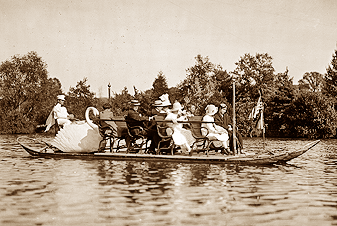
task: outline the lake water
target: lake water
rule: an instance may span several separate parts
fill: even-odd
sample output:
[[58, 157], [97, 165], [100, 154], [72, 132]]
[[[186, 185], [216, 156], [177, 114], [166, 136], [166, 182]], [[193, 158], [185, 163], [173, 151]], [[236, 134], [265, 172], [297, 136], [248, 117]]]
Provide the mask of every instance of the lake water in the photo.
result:
[[[303, 155], [283, 165], [263, 166], [224, 165], [121, 161], [100, 160], [48, 159], [30, 157], [16, 142], [17, 135], [0, 135], [0, 225], [119, 225], [246, 225], [337, 225], [337, 140], [323, 140], [316, 146]], [[310, 142], [308, 140], [280, 139], [267, 139], [267, 146], [298, 147]], [[263, 141], [259, 138], [244, 139], [246, 146], [261, 146]]]

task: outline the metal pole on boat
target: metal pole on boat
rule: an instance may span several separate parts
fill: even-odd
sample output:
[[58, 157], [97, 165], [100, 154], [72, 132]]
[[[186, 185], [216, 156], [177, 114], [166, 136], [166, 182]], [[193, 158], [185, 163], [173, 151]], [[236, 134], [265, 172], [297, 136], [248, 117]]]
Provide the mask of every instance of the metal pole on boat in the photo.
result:
[[233, 142], [233, 153], [234, 155], [238, 154], [236, 152], [236, 120], [235, 111], [236, 113], [235, 108], [235, 85], [236, 79], [234, 74], [232, 75], [233, 83], [233, 121], [232, 119], [233, 123], [233, 129], [232, 127], [233, 132], [232, 136]]
[[262, 110], [262, 116], [261, 114], [263, 126], [262, 132], [263, 134], [263, 149], [265, 149], [265, 131], [264, 116], [264, 107]]
[[263, 147], [265, 150], [265, 127], [263, 127]]
[[260, 124], [262, 124], [262, 129], [263, 145], [263, 149], [265, 149], [265, 130], [264, 115], [264, 104], [262, 100], [262, 93], [260, 89], [259, 92], [259, 93], [262, 105], [262, 109], [259, 111], [261, 111], [260, 114]]

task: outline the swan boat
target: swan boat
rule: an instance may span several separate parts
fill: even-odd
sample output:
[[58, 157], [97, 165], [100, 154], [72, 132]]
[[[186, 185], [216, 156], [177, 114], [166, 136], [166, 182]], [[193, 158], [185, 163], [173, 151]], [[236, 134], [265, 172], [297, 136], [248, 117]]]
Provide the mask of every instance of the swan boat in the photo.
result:
[[88, 117], [91, 110], [96, 117], [99, 113], [95, 107], [88, 107], [85, 113], [85, 120], [67, 125], [59, 131], [55, 138], [50, 143], [29, 138], [24, 141], [21, 136], [17, 140], [20, 146], [32, 156], [42, 158], [64, 158], [87, 159], [127, 160], [146, 161], [163, 161], [197, 163], [239, 164], [260, 165], [264, 165], [280, 163], [284, 163], [303, 154], [320, 142], [320, 140], [313, 141], [304, 146], [299, 149], [289, 150], [265, 150], [260, 153], [253, 153], [249, 150], [245, 150], [247, 154], [229, 155], [223, 155], [213, 151], [199, 152], [195, 152], [191, 155], [187, 154], [175, 154], [168, 155], [158, 154], [154, 155], [142, 152], [136, 153], [130, 153], [127, 151], [111, 152], [99, 152], [98, 150], [102, 137], [99, 132], [99, 127]]
[[225, 156], [217, 153], [205, 155], [207, 154], [182, 155], [155, 155], [140, 153], [135, 154], [131, 153], [115, 152], [102, 152], [104, 153], [97, 152], [85, 153], [63, 152], [55, 151], [55, 148], [47, 144], [43, 145], [45, 147], [37, 147], [31, 144], [33, 143], [24, 143], [18, 140], [18, 142], [24, 150], [26, 150], [31, 156], [41, 158], [53, 158], [58, 159], [63, 158], [92, 160], [90, 159], [107, 160], [138, 161], [160, 161], [171, 162], [194, 163], [230, 164], [259, 165], [268, 165], [285, 163], [303, 154], [312, 148], [320, 142], [320, 140], [313, 141], [304, 146], [299, 149], [293, 150], [284, 150], [280, 153], [264, 152], [264, 154], [245, 154]]

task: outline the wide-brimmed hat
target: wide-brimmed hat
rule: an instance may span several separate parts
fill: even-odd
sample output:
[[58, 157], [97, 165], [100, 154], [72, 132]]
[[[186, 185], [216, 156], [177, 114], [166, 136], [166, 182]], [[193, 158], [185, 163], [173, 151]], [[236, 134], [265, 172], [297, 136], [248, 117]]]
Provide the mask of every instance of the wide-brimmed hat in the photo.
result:
[[161, 106], [164, 107], [171, 106], [171, 102], [170, 102], [168, 94], [163, 94], [163, 95], [159, 97], [162, 102]]
[[153, 106], [158, 107], [158, 106], [162, 106], [162, 101], [160, 100], [156, 100], [153, 105]]
[[138, 100], [131, 100], [131, 102], [130, 103], [134, 106], [139, 106], [140, 104]]
[[161, 106], [163, 107], [167, 107], [172, 105], [170, 101], [168, 100], [164, 100], [166, 101], [162, 102]]
[[180, 103], [179, 102], [175, 102], [172, 107], [171, 111], [174, 112], [172, 111], [177, 111], [182, 110], [182, 107]]
[[57, 98], [59, 100], [65, 100], [65, 95], [58, 95]]
[[225, 103], [221, 103], [220, 106], [220, 108], [227, 108], [227, 105]]
[[213, 105], [207, 105], [206, 109], [205, 107], [206, 113], [208, 115], [213, 115], [217, 113], [218, 109], [218, 108]]

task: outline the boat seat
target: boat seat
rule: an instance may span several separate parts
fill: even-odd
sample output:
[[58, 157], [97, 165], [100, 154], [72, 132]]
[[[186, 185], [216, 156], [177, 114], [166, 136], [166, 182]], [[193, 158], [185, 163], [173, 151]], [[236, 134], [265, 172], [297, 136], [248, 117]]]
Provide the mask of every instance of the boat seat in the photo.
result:
[[117, 126], [117, 133], [114, 139], [113, 145], [117, 140], [116, 150], [117, 152], [121, 149], [126, 148], [126, 145], [121, 145], [121, 143], [120, 142], [124, 140], [125, 142], [128, 135], [128, 132], [127, 125], [125, 121], [125, 117], [123, 116], [114, 116], [113, 120], [116, 120], [114, 121]]
[[116, 148], [115, 148], [117, 153], [120, 149], [127, 147], [125, 145], [121, 145], [120, 143], [121, 141], [126, 139], [127, 135], [127, 126], [124, 120], [124, 116], [115, 116], [110, 120], [113, 120], [117, 126], [117, 130], [111, 126], [109, 125], [104, 121], [99, 121], [99, 129], [100, 133], [103, 138], [100, 143], [100, 147], [103, 142], [105, 142], [109, 141], [110, 145], [109, 149], [111, 153], [112, 152], [114, 148], [115, 143], [117, 142]]
[[189, 116], [190, 129], [194, 138], [195, 138], [195, 141], [192, 146], [191, 151], [201, 152], [206, 152], [207, 156], [210, 149], [210, 146], [211, 142], [209, 138], [207, 136], [209, 132], [207, 128], [206, 127], [202, 127], [202, 122], [203, 116], [191, 116], [190, 118]]
[[157, 128], [157, 132], [160, 138], [160, 140], [158, 143], [156, 154], [166, 154], [170, 153], [172, 156], [174, 153], [174, 151], [175, 145], [172, 138], [173, 130], [168, 126], [167, 126], [165, 122], [163, 122], [165, 118], [163, 117], [165, 116], [155, 116], [154, 118], [157, 122], [156, 124]]
[[52, 110], [53, 117], [54, 123], [53, 127], [54, 126], [55, 137], [56, 135], [60, 130], [62, 127], [63, 129], [63, 125], [59, 125], [55, 115], [55, 112]]
[[55, 112], [53, 112], [53, 116], [55, 121], [54, 125], [55, 133], [55, 137], [58, 132], [63, 126], [59, 125], [57, 119], [56, 120], [54, 114], [55, 116]]
[[[143, 151], [146, 152], [148, 148], [147, 146], [148, 142], [149, 141], [147, 136], [143, 135], [141, 132], [144, 131], [144, 128], [140, 126], [130, 126], [126, 120], [127, 132], [126, 141], [127, 149], [127, 153], [138, 153]], [[137, 129], [140, 131], [140, 133], [138, 134], [134, 134], [130, 131]], [[145, 145], [145, 149], [144, 147]]]

